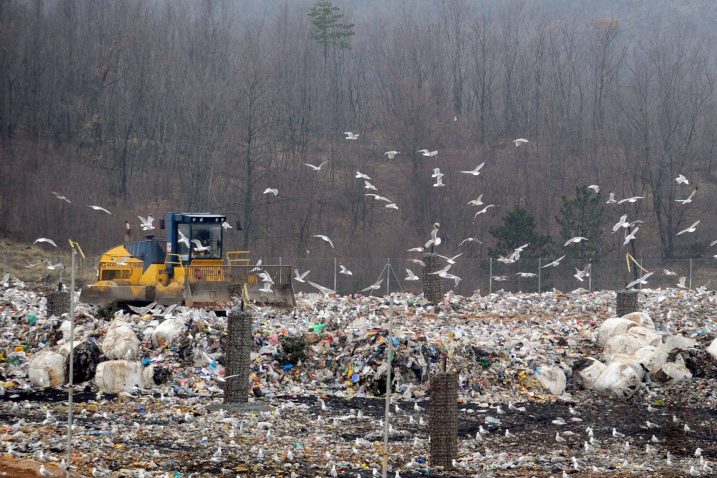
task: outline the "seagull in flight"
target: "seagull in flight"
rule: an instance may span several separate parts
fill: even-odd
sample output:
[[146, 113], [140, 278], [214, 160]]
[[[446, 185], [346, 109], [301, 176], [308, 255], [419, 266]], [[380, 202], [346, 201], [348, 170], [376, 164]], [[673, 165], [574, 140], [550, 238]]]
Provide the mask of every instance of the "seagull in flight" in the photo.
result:
[[515, 249], [511, 254], [509, 258], [511, 263], [514, 262], [518, 261], [520, 258], [520, 256], [524, 249], [528, 247], [531, 244], [527, 243]]
[[145, 218], [141, 216], [138, 216], [141, 222], [141, 229], [144, 231], [154, 230], [155, 228], [153, 224], [154, 219], [152, 215], [149, 215]]
[[675, 286], [682, 289], [686, 289], [687, 288], [686, 283], [687, 278], [686, 276], [682, 276], [679, 278], [679, 282]]
[[467, 205], [480, 206], [484, 204], [482, 200], [483, 196], [483, 194], [482, 194], [476, 199], [472, 200], [467, 203]]
[[104, 212], [110, 215], [112, 214], [111, 212], [104, 208], [96, 205], [90, 205], [89, 207], [93, 209], [93, 210], [100, 211]]
[[530, 272], [519, 272], [515, 274], [523, 278], [529, 278], [536, 277], [537, 275], [537, 274]]
[[313, 164], [309, 163], [305, 163], [305, 165], [311, 168], [312, 170], [317, 171], [321, 170], [321, 168], [329, 161], [325, 161], [323, 162], [317, 166]]
[[576, 237], [570, 238], [564, 245], [564, 246], [568, 246], [568, 245], [580, 243], [582, 241], [587, 241], [588, 239], [584, 237], [578, 236]]
[[515, 145], [515, 147], [519, 147], [523, 144], [526, 144], [530, 142], [527, 139], [523, 138], [518, 138], [512, 141]]
[[57, 248], [58, 247], [54, 241], [50, 239], [42, 237], [37, 239], [33, 242], [33, 244], [42, 243], [46, 243], [51, 245]]
[[461, 173], [466, 174], [470, 174], [474, 176], [478, 176], [480, 174], [480, 170], [482, 169], [485, 164], [485, 162], [482, 163], [477, 166], [477, 167], [472, 170], [466, 171], [461, 171]]
[[441, 239], [442, 238], [438, 237], [438, 233], [440, 225], [439, 223], [434, 223], [433, 228], [431, 232], [431, 237], [424, 246], [427, 249], [432, 246], [437, 246], [441, 244]]
[[334, 248], [334, 245], [332, 241], [328, 236], [324, 235], [315, 235], [312, 237], [316, 237], [321, 239], [325, 241], [333, 248]]
[[494, 276], [491, 278], [495, 281], [499, 281], [497, 282], [503, 281], [507, 281], [508, 279], [508, 277], [506, 276]]
[[433, 171], [432, 178], [436, 178], [437, 183], [441, 182], [444, 175], [440, 170], [440, 168], [434, 168]]
[[371, 183], [367, 180], [364, 180], [364, 188], [368, 190], [372, 190], [377, 191], [378, 189]]
[[415, 247], [407, 250], [407, 252], [423, 252], [424, 250], [424, 248], [422, 247]]
[[582, 270], [575, 268], [576, 272], [574, 275], [575, 278], [581, 282], [583, 282], [585, 277], [587, 277], [590, 275], [589, 270], [590, 267], [589, 264]]
[[194, 245], [194, 250], [200, 252], [206, 251], [210, 251], [211, 250], [211, 246], [203, 246], [199, 240], [197, 239], [192, 239], [191, 241]]
[[362, 292], [372, 291], [373, 290], [377, 290], [380, 288], [383, 281], [383, 279], [379, 279], [376, 282], [364, 289], [362, 289]]
[[359, 134], [354, 134], [353, 132], [347, 131], [343, 133], [347, 137], [344, 139], [351, 140], [357, 140], [359, 136]]
[[689, 232], [692, 233], [696, 231], [696, 228], [701, 221], [699, 220], [698, 220], [689, 227], [681, 231], [676, 234], [678, 236], [685, 233]]
[[433, 151], [430, 151], [426, 149], [423, 149], [416, 152], [421, 153], [422, 153], [423, 156], [428, 157], [432, 157], [437, 156], [438, 152], [437, 150]]
[[69, 204], [71, 204], [71, 202], [67, 197], [56, 192], [52, 192], [52, 193], [56, 198], [64, 201], [68, 203]]
[[401, 154], [399, 153], [401, 152], [392, 150], [393, 151], [388, 151], [383, 154], [388, 157], [388, 159], [394, 160], [392, 159], [394, 159], [396, 155]]
[[613, 226], [612, 231], [613, 233], [617, 231], [618, 229], [622, 228], [626, 228], [630, 225], [629, 224], [627, 220], [627, 214], [623, 214], [620, 218], [618, 222]]
[[450, 258], [442, 255], [438, 255], [438, 257], [440, 257], [444, 259], [449, 264], [454, 265], [455, 263], [455, 259], [456, 259], [462, 255], [464, 254], [462, 253], [458, 254], [458, 255], [451, 257]]
[[567, 256], [565, 255], [563, 255], [554, 261], [541, 267], [542, 268], [552, 267], [556, 267], [561, 263], [559, 262]]
[[479, 211], [474, 214], [474, 219], [479, 215], [483, 214], [487, 212], [489, 208], [498, 206], [494, 204], [488, 204], [490, 205], [486, 205], [483, 209]]
[[653, 275], [653, 272], [649, 272], [640, 278], [629, 283], [625, 288], [625, 289], [629, 289], [639, 284], [643, 285], [647, 285], [647, 283], [646, 279]]
[[189, 240], [181, 231], [177, 231], [180, 237], [177, 242], [181, 244], [185, 244], [187, 248], [191, 248], [191, 246]]
[[377, 194], [371, 193], [365, 193], [365, 196], [373, 197], [375, 200], [379, 201], [383, 201], [388, 203], [392, 203], [392, 200], [383, 196], [381, 196]]
[[663, 269], [663, 274], [669, 276], [675, 276], [676, 274], [676, 273], [667, 269]]
[[677, 202], [678, 202], [684, 205], [692, 202], [692, 198], [693, 198], [697, 190], [697, 188], [696, 187], [686, 199], [679, 199], [674, 201]]
[[359, 171], [356, 171], [355, 179], [361, 179], [370, 180], [371, 178], [367, 175]]
[[615, 193], [610, 191], [608, 201], [607, 199], [606, 204], [610, 204], [618, 202], [615, 199]]
[[352, 275], [352, 272], [348, 269], [342, 264], [339, 264], [340, 269], [339, 273], [345, 275]]
[[639, 226], [638, 226], [627, 235], [626, 234], [625, 239], [623, 245], [627, 245], [630, 241], [634, 240], [636, 236], [636, 234], [639, 230], [640, 229]]
[[263, 192], [263, 194], [273, 194], [275, 197], [278, 196], [278, 189], [276, 188], [266, 188]]
[[644, 199], [644, 197], [642, 196], [635, 196], [633, 197], [622, 199], [616, 203], [619, 203], [617, 204], [630, 203], [634, 203], [638, 201], [640, 199]]
[[420, 266], [423, 267], [425, 267], [426, 266], [424, 262], [418, 259], [408, 259], [408, 261], [415, 263]]
[[293, 269], [295, 274], [293, 279], [304, 284], [306, 276], [310, 273], [310, 270], [305, 271], [305, 272], [300, 274], [298, 268]]
[[45, 259], [42, 260], [45, 262], [47, 270], [64, 269], [64, 264], [60, 263], [52, 264], [49, 260]]
[[679, 184], [685, 184], [689, 185], [689, 181], [683, 174], [679, 174], [677, 178], [675, 178], [675, 181]]
[[330, 294], [335, 293], [335, 291], [326, 287], [320, 285], [310, 281], [307, 281], [309, 284], [319, 290], [322, 294], [326, 295]]
[[482, 241], [478, 240], [477, 238], [469, 237], [460, 242], [458, 246], [459, 247], [463, 246], [465, 243], [476, 242], [482, 244]]
[[592, 184], [594, 185], [589, 185], [588, 188], [592, 190], [597, 194], [599, 193], [600, 189], [598, 185]]
[[383, 207], [385, 208], [398, 210], [399, 209], [397, 205], [394, 203], [391, 203], [387, 204]]
[[419, 279], [419, 277], [415, 275], [411, 269], [406, 268], [407, 276], [404, 280], [409, 281], [418, 281]]
[[222, 224], [222, 228], [225, 230], [232, 229], [232, 227], [227, 221], [223, 221]]

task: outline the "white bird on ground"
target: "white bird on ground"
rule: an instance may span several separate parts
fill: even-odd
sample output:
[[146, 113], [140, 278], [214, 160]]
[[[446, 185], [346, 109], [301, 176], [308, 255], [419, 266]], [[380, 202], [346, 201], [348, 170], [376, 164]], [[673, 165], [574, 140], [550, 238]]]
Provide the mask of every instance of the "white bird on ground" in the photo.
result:
[[537, 275], [537, 274], [529, 272], [519, 272], [515, 274], [523, 278], [529, 278], [536, 277]]
[[367, 180], [364, 180], [364, 188], [368, 190], [372, 190], [376, 191], [379, 189], [376, 187], [371, 183]]
[[483, 194], [480, 194], [477, 199], [472, 200], [467, 203], [467, 205], [480, 206], [484, 204], [482, 198], [483, 198]]
[[676, 274], [676, 273], [667, 269], [663, 269], [663, 273], [668, 276], [675, 276]]
[[691, 226], [681, 231], [676, 234], [678, 236], [685, 233], [689, 232], [691, 233], [695, 232], [697, 227], [700, 223], [701, 221], [699, 220], [695, 222], [694, 222]]
[[45, 468], [44, 464], [41, 464], [39, 470], [39, 475], [43, 477], [47, 477], [52, 476], [52, 473], [48, 470]]
[[480, 174], [480, 170], [484, 167], [485, 163], [486, 162], [481, 162], [478, 166], [471, 170], [465, 171], [461, 171], [461, 173], [466, 174], [470, 174], [474, 176], [478, 176]]
[[414, 274], [413, 271], [407, 268], [406, 267], [407, 277], [404, 279], [407, 281], [418, 281], [419, 279], [419, 277]]
[[702, 449], [698, 447], [695, 451], [694, 454], [695, 457], [701, 457], [702, 455]]
[[509, 401], [508, 408], [508, 409], [513, 411], [524, 412], [526, 411], [526, 407], [522, 406], [521, 407], [517, 407], [510, 402]]
[[314, 235], [313, 237], [319, 238], [323, 240], [329, 244], [333, 249], [334, 247], [334, 245], [332, 241], [328, 236], [324, 235]]
[[588, 239], [584, 237], [578, 236], [576, 237], [570, 238], [569, 240], [565, 242], [564, 246], [568, 246], [568, 245], [580, 243], [582, 241], [587, 241]]
[[376, 290], [378, 290], [381, 286], [383, 279], [378, 279], [377, 281], [364, 289], [362, 289], [362, 292], [366, 292]]
[[676, 285], [678, 288], [685, 289], [687, 288], [686, 285], [687, 276], [682, 276], [679, 278], [679, 282]]
[[523, 138], [518, 138], [514, 140], [513, 141], [513, 142], [517, 148], [523, 144], [526, 144], [530, 142], [527, 139]]
[[185, 244], [188, 249], [192, 247], [191, 246], [189, 240], [181, 231], [177, 231], [180, 237], [177, 242], [180, 244]]
[[686, 199], [679, 199], [674, 201], [680, 203], [683, 205], [687, 204], [692, 202], [692, 199], [696, 193], [697, 189], [696, 187]]
[[330, 476], [334, 478], [338, 477], [338, 473], [336, 469], [336, 465], [334, 463], [330, 471]]
[[278, 189], [276, 188], [266, 188], [263, 192], [263, 194], [273, 194], [275, 197], [278, 196]]
[[438, 152], [437, 150], [431, 151], [430, 151], [426, 149], [423, 149], [416, 152], [421, 153], [422, 153], [423, 156], [428, 157], [432, 157], [437, 156]]
[[154, 230], [155, 228], [153, 224], [154, 219], [152, 215], [149, 215], [145, 218], [141, 216], [138, 216], [141, 222], [140, 226], [143, 231]]
[[639, 226], [638, 226], [629, 233], [631, 234], [626, 235], [625, 238], [623, 245], [627, 245], [630, 241], [634, 240], [636, 236], [636, 234], [639, 230], [640, 229]]
[[329, 288], [320, 285], [310, 281], [307, 281], [310, 285], [316, 288], [320, 292], [325, 295], [335, 293], [335, 291]]
[[506, 429], [505, 436], [507, 438], [513, 438], [516, 436], [510, 432], [509, 429]]
[[367, 175], [359, 171], [356, 171], [355, 179], [362, 179], [369, 180], [372, 178]]
[[460, 242], [458, 246], [459, 247], [461, 247], [463, 244], [473, 242], [477, 242], [482, 245], [482, 241], [472, 237], [468, 237]]
[[555, 438], [556, 442], [561, 443], [565, 442], [566, 441], [565, 438], [561, 437], [559, 433], [560, 432], [556, 432], [556, 434]]
[[200, 252], [210, 251], [211, 250], [211, 246], [203, 246], [199, 240], [197, 239], [192, 239], [191, 241], [194, 245], [193, 251], [194, 250]]
[[633, 196], [635, 197], [631, 197], [619, 200], [617, 203], [619, 204], [628, 203], [634, 203], [641, 199], [645, 199], [644, 198], [643, 196]]
[[690, 427], [685, 423], [683, 427], [683, 431], [687, 433], [688, 433], [692, 431]]
[[700, 472], [693, 466], [691, 466], [689, 472], [687, 473], [691, 476], [700, 476]]
[[646, 427], [649, 429], [653, 429], [660, 428], [660, 425], [656, 423], [652, 422], [651, 423], [648, 419], [646, 422]]
[[304, 284], [306, 276], [310, 273], [310, 270], [305, 271], [304, 273], [300, 274], [298, 268], [293, 269], [295, 274], [293, 279]]
[[557, 267], [560, 263], [560, 261], [566, 257], [565, 254], [554, 261], [541, 267], [542, 268], [553, 267]]
[[358, 139], [359, 135], [349, 131], [347, 131], [343, 133], [347, 137], [344, 139], [352, 140], [354, 140]]
[[365, 196], [373, 197], [375, 200], [379, 201], [383, 201], [388, 203], [392, 203], [392, 200], [386, 197], [373, 193], [365, 193]]
[[650, 277], [655, 272], [650, 272], [639, 278], [629, 283], [625, 288], [625, 289], [629, 289], [639, 284], [643, 285], [647, 285], [647, 283], [646, 279]]
[[42, 237], [37, 239], [33, 242], [33, 244], [42, 243], [46, 243], [51, 245], [57, 248], [58, 247], [54, 241], [50, 239]]
[[679, 174], [677, 178], [675, 178], [675, 181], [679, 184], [685, 184], [689, 185], [689, 181], [683, 174]]
[[340, 269], [339, 273], [345, 275], [352, 275], [352, 271], [351, 271], [344, 266], [343, 264], [339, 264]]
[[99, 206], [93, 205], [88, 206], [94, 210], [104, 212], [110, 215], [112, 214], [111, 212], [104, 208]]
[[71, 202], [66, 196], [58, 194], [57, 192], [52, 192], [52, 193], [56, 198], [64, 201], [68, 203], [69, 204], [71, 204]]
[[486, 205], [483, 209], [479, 211], [474, 214], [474, 219], [479, 215], [483, 214], [487, 212], [489, 208], [498, 206], [494, 204], [488, 204], [490, 205]]
[[606, 204], [610, 204], [618, 202], [616, 201], [614, 192], [611, 192], [610, 191], [608, 201], [607, 199]]
[[399, 151], [391, 150], [393, 151], [388, 151], [383, 154], [389, 158], [387, 159], [394, 159], [396, 155], [400, 154], [400, 152]]
[[594, 185], [589, 185], [588, 188], [592, 190], [597, 194], [599, 193], [600, 189], [598, 185], [592, 184]]
[[325, 161], [323, 162], [317, 166], [313, 164], [309, 163], [305, 163], [305, 165], [311, 168], [312, 170], [317, 171], [321, 170], [321, 168], [329, 161]]

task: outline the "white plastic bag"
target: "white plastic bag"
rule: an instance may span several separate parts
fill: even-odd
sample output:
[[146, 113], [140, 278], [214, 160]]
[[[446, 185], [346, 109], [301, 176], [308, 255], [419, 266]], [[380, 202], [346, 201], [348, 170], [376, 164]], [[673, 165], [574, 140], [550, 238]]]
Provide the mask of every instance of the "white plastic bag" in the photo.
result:
[[125, 391], [130, 393], [142, 386], [142, 367], [139, 362], [123, 360], [112, 360], [103, 362], [98, 365], [95, 377], [95, 382], [100, 390], [104, 393], [116, 394]]
[[44, 350], [37, 353], [31, 360], [29, 364], [28, 376], [33, 386], [40, 388], [57, 387], [62, 385], [65, 380], [65, 358], [62, 354], [49, 350]]
[[611, 318], [606, 320], [600, 325], [598, 341], [599, 345], [604, 345], [612, 337], [626, 333], [631, 327], [637, 326], [637, 324], [630, 320], [622, 318]]
[[108, 360], [136, 360], [139, 348], [139, 341], [132, 329], [123, 323], [113, 322], [104, 338], [101, 347], [103, 353]]
[[561, 368], [557, 366], [546, 365], [540, 367], [536, 370], [538, 377], [538, 379], [545, 388], [555, 395], [561, 395], [564, 393], [566, 386], [566, 378], [565, 374]]
[[617, 357], [614, 361], [610, 363], [600, 375], [595, 382], [595, 391], [611, 394], [619, 398], [629, 398], [640, 388], [644, 373], [640, 365], [636, 362], [624, 357]]

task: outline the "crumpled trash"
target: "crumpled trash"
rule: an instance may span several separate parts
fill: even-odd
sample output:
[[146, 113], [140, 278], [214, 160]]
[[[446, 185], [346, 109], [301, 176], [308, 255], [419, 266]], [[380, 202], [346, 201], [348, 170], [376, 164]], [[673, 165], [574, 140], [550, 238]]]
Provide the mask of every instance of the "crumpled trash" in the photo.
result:
[[566, 377], [564, 371], [558, 366], [546, 365], [538, 368], [536, 371], [538, 379], [542, 385], [546, 387], [551, 393], [558, 396], [564, 394], [566, 387]]

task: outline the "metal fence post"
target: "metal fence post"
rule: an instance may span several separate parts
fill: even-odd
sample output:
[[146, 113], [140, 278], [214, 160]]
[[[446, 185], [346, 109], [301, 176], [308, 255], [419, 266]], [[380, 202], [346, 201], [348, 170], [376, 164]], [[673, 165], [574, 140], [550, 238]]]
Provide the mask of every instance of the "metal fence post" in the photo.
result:
[[591, 292], [592, 292], [592, 261], [591, 259], [588, 265], [588, 291]]
[[541, 268], [542, 258], [539, 257], [538, 260], [538, 292], [540, 295], [541, 291]]
[[492, 257], [490, 258], [489, 259], [489, 294], [492, 294], [492, 265], [493, 261]]
[[333, 259], [333, 290], [336, 291], [337, 289], [337, 260], [335, 256]]
[[279, 256], [279, 283], [282, 284], [283, 284], [283, 275], [282, 271], [283, 267], [282, 266], [282, 258], [283, 257]]
[[689, 289], [692, 289], [692, 282], [693, 264], [693, 260], [691, 257], [689, 260]]

